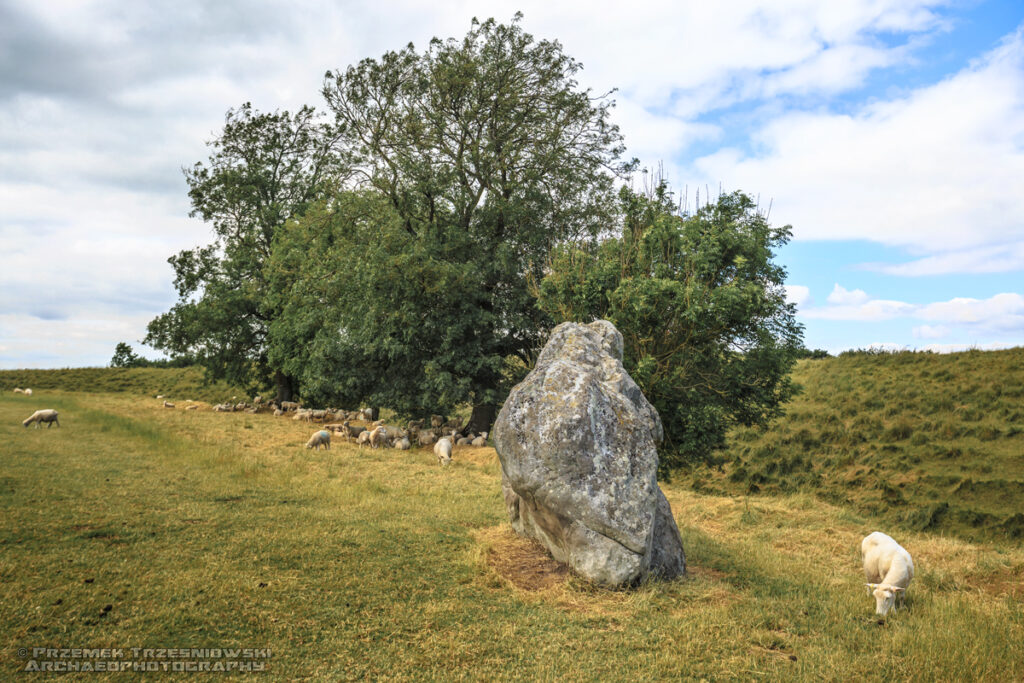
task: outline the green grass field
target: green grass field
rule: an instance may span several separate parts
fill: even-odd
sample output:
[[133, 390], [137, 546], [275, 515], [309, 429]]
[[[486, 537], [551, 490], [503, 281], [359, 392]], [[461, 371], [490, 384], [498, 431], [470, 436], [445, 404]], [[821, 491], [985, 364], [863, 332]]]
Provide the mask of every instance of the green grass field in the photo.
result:
[[[330, 452], [303, 449], [312, 427], [269, 415], [163, 409], [148, 386], [144, 395], [38, 390], [32, 398], [3, 392], [0, 407], [0, 678], [33, 680], [53, 674], [27, 673], [18, 648], [269, 648], [267, 680], [325, 679], [454, 680], [941, 680], [1018, 681], [1024, 678], [1024, 547], [1010, 535], [985, 534], [974, 541], [933, 528], [893, 527], [889, 512], [861, 504], [857, 487], [827, 503], [819, 489], [764, 482], [756, 495], [729, 470], [692, 473], [664, 486], [682, 534], [690, 576], [619, 592], [596, 589], [566, 573], [507, 530], [497, 460], [492, 449], [457, 449], [452, 467], [441, 469], [429, 451], [362, 451], [337, 440]], [[889, 531], [911, 551], [918, 569], [904, 608], [880, 622], [863, 585], [858, 541], [875, 528]], [[1014, 443], [1010, 424], [983, 414], [948, 444], [930, 429], [933, 448], [965, 448], [989, 426], [1002, 434], [985, 444]], [[807, 390], [780, 428], [787, 437], [800, 414], [818, 431], [814, 397], [842, 394], [810, 388], [808, 380], [832, 369], [804, 364], [799, 375]], [[853, 359], [867, 368], [846, 367], [850, 359], [818, 361], [837, 364], [835, 382], [857, 385], [883, 358]], [[24, 429], [19, 421], [43, 406], [60, 410], [62, 428]], [[989, 454], [990, 478], [1013, 475], [1011, 452]], [[865, 452], [914, 439], [884, 440], [897, 416], [862, 443]], [[78, 673], [67, 679], [104, 680], [133, 674]], [[1012, 417], [1017, 383], [999, 403]], [[950, 398], [955, 412], [973, 406], [959, 394]], [[839, 445], [822, 440], [839, 469]], [[966, 376], [956, 382], [987, 388], [985, 380]], [[700, 492], [689, 488], [692, 477], [704, 478]], [[943, 409], [920, 420], [945, 420]], [[944, 468], [922, 455], [920, 466]], [[758, 443], [740, 438], [738, 449]]]

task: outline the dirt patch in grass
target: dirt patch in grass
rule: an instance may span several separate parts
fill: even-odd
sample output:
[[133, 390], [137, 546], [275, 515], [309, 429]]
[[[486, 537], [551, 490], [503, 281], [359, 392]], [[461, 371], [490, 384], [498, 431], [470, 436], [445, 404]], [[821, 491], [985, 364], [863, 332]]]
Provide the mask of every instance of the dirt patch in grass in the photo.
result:
[[564, 585], [570, 574], [567, 566], [552, 559], [545, 549], [535, 542], [519, 536], [508, 525], [481, 530], [478, 534], [478, 539], [486, 545], [485, 556], [486, 564], [500, 579], [520, 590], [533, 593], [550, 590]]

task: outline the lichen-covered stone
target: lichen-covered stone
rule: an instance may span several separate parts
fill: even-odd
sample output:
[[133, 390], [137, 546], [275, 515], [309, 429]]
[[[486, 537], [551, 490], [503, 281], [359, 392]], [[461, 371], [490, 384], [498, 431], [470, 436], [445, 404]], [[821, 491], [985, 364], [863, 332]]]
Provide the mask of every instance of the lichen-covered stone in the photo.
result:
[[618, 587], [635, 583], [651, 573], [670, 578], [685, 573], [685, 559], [679, 534], [668, 503], [656, 482], [658, 459], [656, 447], [663, 437], [662, 426], [657, 412], [622, 366], [623, 337], [610, 322], [601, 320], [588, 324], [564, 323], [556, 327], [529, 375], [511, 391], [498, 416], [492, 436], [502, 465], [502, 488], [510, 522], [518, 532], [542, 542], [557, 560], [567, 563], [576, 572], [602, 585]]

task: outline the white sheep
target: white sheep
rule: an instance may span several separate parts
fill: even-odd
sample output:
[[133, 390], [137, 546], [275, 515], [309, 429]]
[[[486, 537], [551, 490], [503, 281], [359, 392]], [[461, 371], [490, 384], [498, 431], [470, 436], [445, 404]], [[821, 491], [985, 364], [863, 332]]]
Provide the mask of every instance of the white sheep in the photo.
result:
[[453, 448], [451, 439], [448, 437], [442, 437], [434, 446], [434, 453], [437, 457], [440, 465], [445, 466], [451, 463], [452, 448]]
[[291, 401], [281, 401], [280, 408], [286, 412], [299, 409], [299, 403]]
[[371, 432], [365, 430], [360, 432], [356, 438], [357, 445], [361, 448], [364, 443], [369, 443], [370, 437]]
[[23, 426], [28, 427], [31, 423], [36, 423], [37, 430], [41, 422], [46, 422], [49, 429], [52, 424], [56, 423], [59, 429], [58, 411], [51, 409], [36, 410], [30, 417], [23, 421]]
[[487, 444], [488, 432], [481, 432], [481, 435], [472, 440], [471, 445], [475, 447], [485, 447]]
[[25, 394], [24, 390], [18, 387], [13, 388], [13, 393], [18, 394]]
[[893, 539], [886, 534], [876, 531], [865, 537], [861, 545], [863, 565], [869, 592], [876, 598], [876, 613], [884, 617], [893, 606], [896, 597], [900, 595], [901, 601], [905, 599], [905, 592], [914, 574], [913, 562], [909, 553]]
[[469, 435], [458, 438], [455, 445], [470, 445], [476, 436], [475, 434], [471, 433]]
[[27, 388], [24, 390], [24, 394], [27, 396], [32, 396], [33, 393], [32, 389], [28, 388]]
[[394, 448], [400, 450], [410, 450], [411, 444], [408, 436], [403, 436], [394, 443]]
[[163, 407], [172, 409], [175, 408], [175, 404], [165, 400], [163, 403]]
[[326, 449], [330, 449], [331, 434], [325, 430], [320, 430], [314, 433], [306, 444], [306, 449], [311, 449], [315, 448], [318, 449], [322, 446]]
[[382, 446], [387, 436], [387, 429], [382, 425], [377, 425], [369, 434], [368, 441], [372, 449]]
[[197, 410], [198, 408], [198, 406], [193, 404], [194, 405], [190, 405], [186, 406], [185, 410], [189, 411], [192, 410]]

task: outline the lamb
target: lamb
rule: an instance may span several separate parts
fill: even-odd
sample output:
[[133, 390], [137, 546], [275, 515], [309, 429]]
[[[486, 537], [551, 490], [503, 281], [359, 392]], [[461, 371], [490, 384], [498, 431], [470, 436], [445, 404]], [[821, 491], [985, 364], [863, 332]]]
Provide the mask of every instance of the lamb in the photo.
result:
[[59, 429], [58, 411], [51, 409], [36, 410], [30, 417], [23, 421], [23, 426], [28, 427], [29, 424], [36, 423], [36, 428], [38, 429], [40, 423], [45, 422], [47, 423], [49, 429], [52, 424], [56, 423]]
[[472, 446], [477, 447], [485, 447], [487, 444], [488, 431], [487, 433], [486, 431], [481, 433], [481, 435], [475, 438], [471, 443]]
[[320, 430], [314, 433], [306, 444], [307, 449], [315, 448], [318, 450], [322, 446], [326, 449], [330, 449], [331, 434], [325, 430]]
[[439, 464], [443, 466], [450, 464], [452, 452], [452, 442], [449, 437], [442, 437], [434, 446], [434, 454], [437, 456]]
[[877, 531], [870, 534], [863, 539], [861, 546], [864, 570], [869, 592], [876, 598], [876, 614], [885, 616], [893, 606], [897, 595], [905, 601], [905, 592], [914, 574], [914, 567], [910, 554], [892, 538], [885, 534]]
[[387, 436], [387, 430], [383, 425], [379, 425], [369, 432], [368, 440], [370, 447], [374, 449], [382, 445]]

